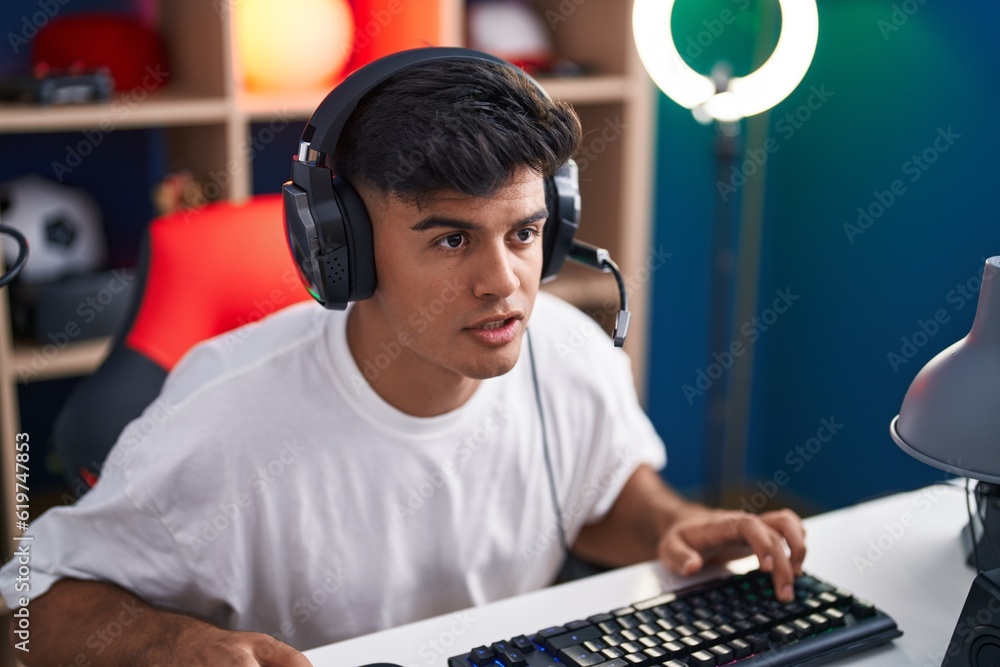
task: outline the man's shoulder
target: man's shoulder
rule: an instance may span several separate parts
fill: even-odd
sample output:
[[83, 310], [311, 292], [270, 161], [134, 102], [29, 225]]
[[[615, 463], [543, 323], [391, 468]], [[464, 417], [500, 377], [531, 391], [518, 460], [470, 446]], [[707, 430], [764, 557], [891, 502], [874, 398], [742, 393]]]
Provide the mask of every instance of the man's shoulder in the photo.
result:
[[613, 321], [618, 310], [599, 309], [595, 316], [591, 316], [573, 305], [553, 295], [543, 292], [538, 295], [529, 326], [534, 346], [540, 362], [550, 365], [556, 364], [565, 370], [579, 369], [585, 373], [606, 365], [620, 366], [628, 361], [626, 355], [619, 349], [614, 347], [612, 340], [602, 326]]

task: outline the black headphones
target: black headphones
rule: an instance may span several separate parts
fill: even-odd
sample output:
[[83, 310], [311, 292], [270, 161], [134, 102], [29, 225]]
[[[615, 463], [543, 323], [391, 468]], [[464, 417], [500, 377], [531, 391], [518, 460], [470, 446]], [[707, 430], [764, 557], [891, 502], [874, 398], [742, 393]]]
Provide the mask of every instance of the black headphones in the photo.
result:
[[[291, 179], [283, 185], [284, 215], [289, 246], [302, 279], [311, 295], [326, 308], [344, 310], [348, 302], [371, 298], [376, 286], [376, 271], [370, 219], [361, 197], [349, 182], [331, 171], [331, 158], [345, 124], [362, 97], [388, 78], [418, 64], [441, 60], [486, 61], [508, 66], [529, 81], [548, 99], [547, 93], [528, 75], [518, 68], [492, 55], [468, 49], [429, 47], [399, 52], [377, 60], [357, 70], [331, 91], [312, 115], [300, 139], [299, 153], [293, 160]], [[580, 215], [580, 200], [577, 165], [570, 159], [544, 184], [549, 216], [544, 226], [542, 282], [555, 277], [571, 250]]]

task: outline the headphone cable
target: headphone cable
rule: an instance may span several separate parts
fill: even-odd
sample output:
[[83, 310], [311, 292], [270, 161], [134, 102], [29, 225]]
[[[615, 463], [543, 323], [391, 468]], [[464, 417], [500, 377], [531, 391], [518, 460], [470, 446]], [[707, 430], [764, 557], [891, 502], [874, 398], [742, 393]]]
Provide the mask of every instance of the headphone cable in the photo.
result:
[[26, 239], [18, 230], [6, 225], [0, 225], [0, 233], [9, 235], [14, 239], [17, 244], [19, 249], [18, 254], [16, 259], [7, 272], [0, 276], [0, 287], [5, 286], [15, 279], [26, 263], [28, 256], [28, 244]]

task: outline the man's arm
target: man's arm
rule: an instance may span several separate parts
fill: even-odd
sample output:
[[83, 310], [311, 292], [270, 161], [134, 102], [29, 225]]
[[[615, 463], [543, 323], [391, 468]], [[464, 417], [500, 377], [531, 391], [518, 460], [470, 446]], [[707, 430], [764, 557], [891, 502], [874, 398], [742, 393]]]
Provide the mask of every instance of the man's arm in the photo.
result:
[[573, 552], [586, 560], [607, 566], [621, 566], [658, 558], [667, 567], [686, 576], [696, 573], [707, 562], [723, 562], [752, 554], [757, 556], [762, 570], [771, 572], [779, 599], [791, 600], [792, 594], [789, 588], [800, 571], [805, 555], [804, 532], [800, 518], [788, 509], [756, 515], [740, 511], [714, 510], [685, 500], [665, 484], [655, 470], [642, 464], [628, 480], [607, 515], [598, 522], [585, 526], [573, 546]]
[[[301, 653], [265, 634], [226, 631], [198, 619], [157, 609], [122, 588], [106, 583], [62, 579], [29, 605], [31, 623], [30, 652], [14, 651], [27, 667], [55, 667], [65, 665], [89, 665], [93, 667], [117, 667], [121, 665], [155, 665], [159, 667], [227, 667], [231, 665], [270, 667], [310, 667], [311, 663]], [[12, 645], [17, 642], [12, 624]]]

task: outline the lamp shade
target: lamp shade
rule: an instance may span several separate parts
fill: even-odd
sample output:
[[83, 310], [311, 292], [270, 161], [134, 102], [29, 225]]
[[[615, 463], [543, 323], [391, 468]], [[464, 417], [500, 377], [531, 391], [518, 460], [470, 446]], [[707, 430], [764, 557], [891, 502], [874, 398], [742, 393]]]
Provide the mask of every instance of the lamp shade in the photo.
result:
[[969, 334], [937, 355], [917, 374], [905, 396], [899, 415], [891, 421], [890, 430], [893, 440], [906, 452], [920, 461], [958, 475], [1000, 484], [1000, 352], [1000, 255], [986, 261], [974, 324]]

